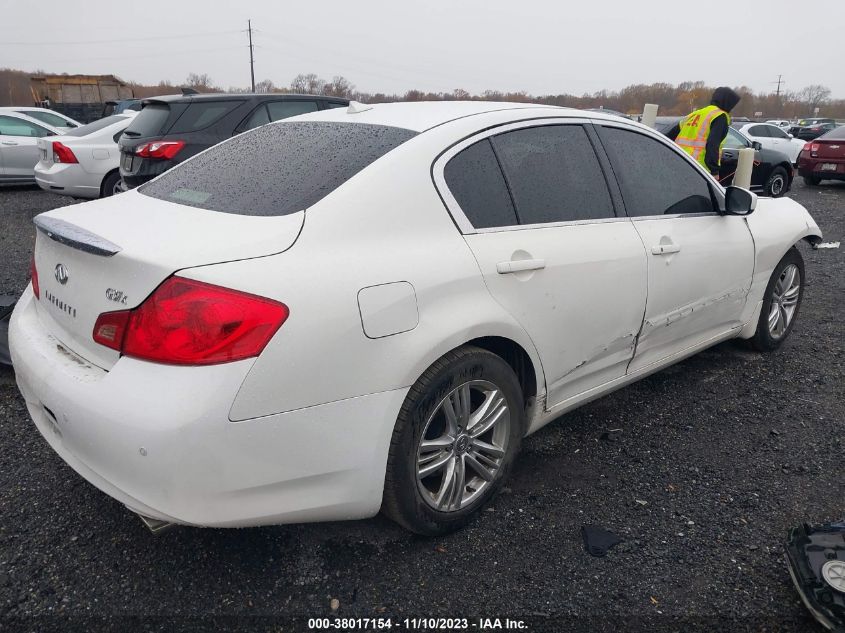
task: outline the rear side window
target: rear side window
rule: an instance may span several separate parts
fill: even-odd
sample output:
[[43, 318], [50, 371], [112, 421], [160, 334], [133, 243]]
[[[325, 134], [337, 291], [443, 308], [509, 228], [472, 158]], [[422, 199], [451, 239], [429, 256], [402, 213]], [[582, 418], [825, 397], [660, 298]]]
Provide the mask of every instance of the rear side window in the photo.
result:
[[491, 145], [489, 139], [485, 139], [466, 148], [449, 160], [444, 170], [444, 177], [449, 188], [465, 215], [475, 228], [489, 228], [518, 225], [518, 223], [511, 199]]
[[615, 217], [612, 201], [597, 157], [585, 130], [579, 125], [551, 125], [516, 130], [495, 136], [492, 141], [511, 191], [520, 224], [535, 224], [608, 218]]
[[240, 100], [233, 101], [202, 101], [192, 102], [167, 132], [168, 134], [187, 133], [201, 130], [212, 125], [239, 106], [244, 102]]
[[128, 136], [141, 137], [149, 137], [162, 134], [170, 113], [170, 105], [162, 103], [147, 104], [134, 119], [127, 128], [126, 132]]
[[70, 130], [64, 135], [66, 136], [81, 137], [96, 132], [117, 122], [126, 120], [126, 116], [112, 115], [82, 126]]
[[54, 127], [68, 127], [73, 125], [73, 124], [58, 116], [49, 112], [37, 111], [29, 110], [31, 111], [19, 111], [20, 113], [34, 118]]
[[271, 121], [275, 121], [305, 113], [317, 111], [318, 107], [316, 102], [312, 101], [277, 101], [266, 103], [268, 109]]
[[759, 137], [771, 137], [770, 130], [768, 126], [760, 125], [749, 127], [748, 133], [752, 136]]
[[291, 214], [313, 205], [377, 159], [416, 135], [413, 131], [401, 128], [356, 123], [310, 122], [285, 122], [259, 127], [217, 145], [139, 188], [139, 192], [152, 197], [200, 208], [227, 213], [254, 216], [277, 216]]
[[596, 126], [611, 162], [614, 173], [621, 188], [628, 216], [646, 216], [697, 213], [709, 213], [714, 211], [710, 189], [704, 177], [680, 155], [662, 143], [645, 135], [630, 131], [602, 126]]

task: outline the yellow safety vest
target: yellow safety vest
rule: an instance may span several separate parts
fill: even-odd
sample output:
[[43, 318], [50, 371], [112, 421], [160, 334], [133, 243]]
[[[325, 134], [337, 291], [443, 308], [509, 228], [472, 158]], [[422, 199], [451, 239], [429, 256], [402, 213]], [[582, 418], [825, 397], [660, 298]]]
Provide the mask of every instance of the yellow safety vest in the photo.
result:
[[[681, 121], [679, 134], [676, 139], [677, 144], [705, 168], [709, 171], [705, 161], [707, 140], [709, 136], [711, 123], [719, 115], [726, 114], [728, 126], [731, 121], [729, 114], [717, 106], [710, 105], [693, 112], [688, 115]], [[719, 154], [719, 164], [721, 164], [721, 150], [726, 138], [720, 143]]]

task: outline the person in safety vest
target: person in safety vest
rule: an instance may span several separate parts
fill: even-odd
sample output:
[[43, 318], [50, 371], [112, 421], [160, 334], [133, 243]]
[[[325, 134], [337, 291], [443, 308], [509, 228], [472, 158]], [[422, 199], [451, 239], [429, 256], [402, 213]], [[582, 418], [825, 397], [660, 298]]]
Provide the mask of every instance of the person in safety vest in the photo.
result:
[[721, 149], [727, 136], [730, 123], [730, 111], [737, 105], [741, 98], [735, 91], [727, 87], [719, 87], [713, 93], [710, 105], [690, 113], [666, 133], [672, 139], [715, 177], [718, 178], [721, 160]]

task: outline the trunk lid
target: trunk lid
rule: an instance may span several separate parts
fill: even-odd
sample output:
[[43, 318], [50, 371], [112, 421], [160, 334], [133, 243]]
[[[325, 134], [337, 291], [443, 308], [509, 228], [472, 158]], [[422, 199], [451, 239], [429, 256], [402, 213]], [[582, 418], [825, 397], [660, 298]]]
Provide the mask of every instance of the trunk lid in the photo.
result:
[[836, 139], [815, 139], [811, 144], [817, 144], [818, 148], [815, 154], [818, 159], [826, 159], [845, 160], [845, 139], [838, 140]]
[[165, 279], [180, 269], [228, 261], [265, 256], [287, 250], [296, 241], [304, 220], [304, 212], [280, 216], [249, 216], [221, 213], [161, 200], [132, 191], [113, 197], [47, 212], [36, 217], [37, 235], [34, 259], [40, 284], [40, 298], [37, 302], [37, 311], [44, 326], [69, 349], [92, 364], [108, 369], [120, 358], [117, 352], [94, 342], [92, 335], [97, 317], [102, 313], [136, 307]]

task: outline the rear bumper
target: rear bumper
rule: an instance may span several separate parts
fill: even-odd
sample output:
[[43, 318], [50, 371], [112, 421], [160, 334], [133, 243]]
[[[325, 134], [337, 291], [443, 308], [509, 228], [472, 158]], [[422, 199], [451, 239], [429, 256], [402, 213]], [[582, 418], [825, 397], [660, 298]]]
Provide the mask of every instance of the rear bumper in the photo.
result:
[[53, 193], [85, 198], [99, 198], [102, 176], [88, 173], [78, 164], [48, 163], [39, 162], [35, 167], [34, 173], [36, 183], [44, 190]]
[[10, 324], [10, 349], [18, 384], [35, 425], [56, 453], [85, 479], [135, 512], [163, 521], [201, 526], [245, 526], [282, 523], [363, 518], [379, 512], [388, 446], [395, 419], [408, 390], [384, 392], [235, 423], [227, 417], [236, 394], [254, 360], [204, 367], [174, 367], [121, 358], [109, 372], [92, 366], [70, 352], [44, 330], [36, 313], [32, 292], [28, 289], [18, 302]]

